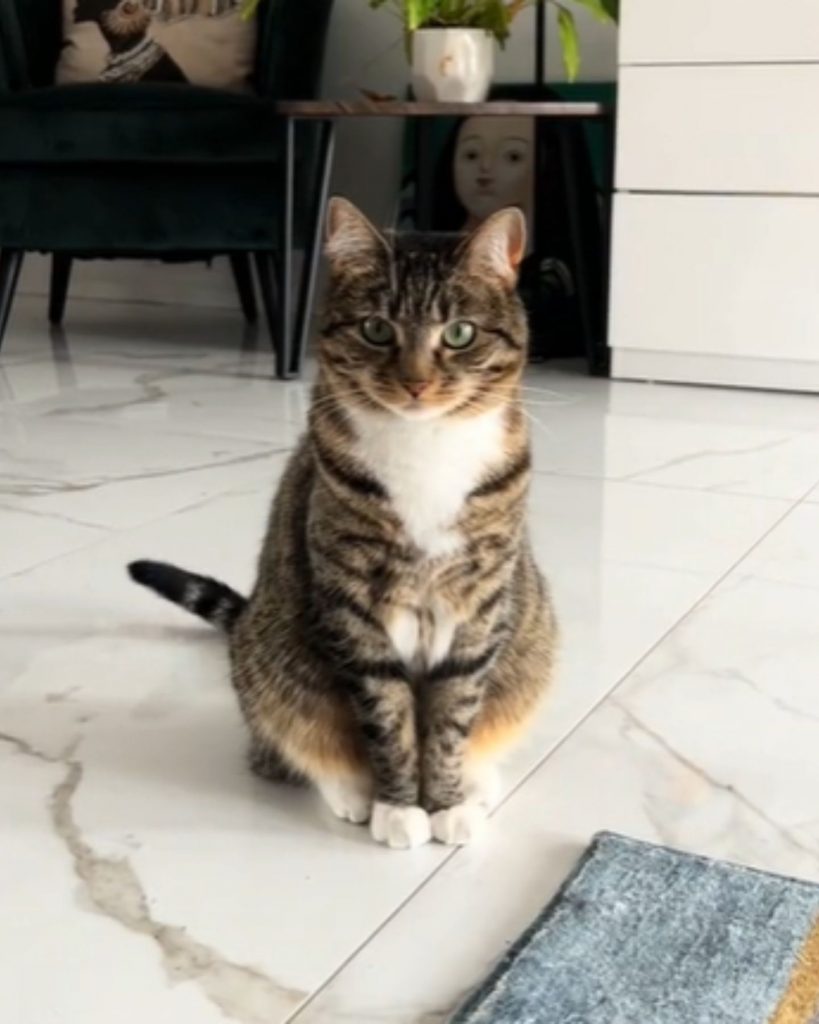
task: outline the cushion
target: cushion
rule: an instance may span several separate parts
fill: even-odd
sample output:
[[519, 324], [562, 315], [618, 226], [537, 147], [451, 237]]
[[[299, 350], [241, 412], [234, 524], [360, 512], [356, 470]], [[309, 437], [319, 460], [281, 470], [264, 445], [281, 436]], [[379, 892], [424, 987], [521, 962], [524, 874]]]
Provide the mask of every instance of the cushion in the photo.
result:
[[195, 87], [180, 89], [176, 86], [142, 84], [117, 86], [94, 84], [56, 87], [0, 96], [0, 167], [11, 165], [94, 163], [165, 163], [268, 164], [276, 160], [280, 149], [274, 103], [252, 96]]
[[241, 18], [242, 0], [63, 0], [64, 43], [55, 78], [59, 84], [96, 81], [118, 84], [144, 82], [200, 85], [229, 90], [248, 91], [254, 66], [256, 46], [256, 20]]

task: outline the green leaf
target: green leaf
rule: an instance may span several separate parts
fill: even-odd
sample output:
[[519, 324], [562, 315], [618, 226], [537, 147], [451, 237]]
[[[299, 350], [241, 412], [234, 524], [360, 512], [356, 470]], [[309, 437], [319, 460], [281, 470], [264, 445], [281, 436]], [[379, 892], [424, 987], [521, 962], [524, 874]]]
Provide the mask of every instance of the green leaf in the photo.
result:
[[588, 10], [594, 17], [603, 22], [616, 21], [619, 5], [619, 0], [574, 0], [574, 2]]
[[423, 27], [427, 19], [427, 11], [428, 5], [422, 0], [405, 0], [405, 6], [404, 4], [406, 25], [409, 32], [413, 32], [419, 28]]
[[501, 0], [488, 0], [476, 14], [474, 18], [474, 24], [491, 32], [502, 46], [509, 35], [509, 21], [505, 3]]
[[602, 0], [602, 4], [608, 15], [611, 20], [616, 23], [619, 22], [619, 10], [620, 0]]
[[[476, 27], [486, 29], [503, 45], [509, 34], [510, 23], [515, 15], [535, 0], [365, 0], [370, 8], [377, 9], [389, 6], [395, 9], [404, 22], [405, 32], [411, 36], [417, 30], [428, 27]], [[260, 0], [244, 0], [245, 4], [258, 3]], [[618, 0], [599, 0], [599, 2], [614, 3]]]
[[245, 0], [241, 9], [241, 16], [243, 20], [248, 20], [256, 14], [258, 8], [263, 0]]
[[571, 11], [561, 4], [556, 4], [558, 10], [557, 14], [559, 35], [564, 63], [569, 81], [572, 82], [576, 80], [580, 67], [580, 55], [579, 38], [574, 17]]

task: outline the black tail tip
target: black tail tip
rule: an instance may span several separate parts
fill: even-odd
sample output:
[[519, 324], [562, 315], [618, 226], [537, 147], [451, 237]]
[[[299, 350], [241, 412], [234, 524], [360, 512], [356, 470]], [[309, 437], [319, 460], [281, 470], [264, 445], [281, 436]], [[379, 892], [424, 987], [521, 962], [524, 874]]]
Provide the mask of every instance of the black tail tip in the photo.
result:
[[137, 560], [128, 564], [127, 571], [132, 580], [137, 583], [146, 586], [151, 586], [156, 580], [159, 571], [161, 573], [161, 564], [148, 560]]

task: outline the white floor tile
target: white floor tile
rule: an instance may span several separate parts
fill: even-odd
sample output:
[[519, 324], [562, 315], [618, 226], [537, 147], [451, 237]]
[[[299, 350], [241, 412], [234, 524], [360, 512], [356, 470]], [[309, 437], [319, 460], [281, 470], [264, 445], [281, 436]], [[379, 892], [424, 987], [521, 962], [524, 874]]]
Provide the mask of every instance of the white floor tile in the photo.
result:
[[7, 504], [8, 499], [4, 496], [0, 498], [0, 527], [5, 538], [0, 543], [0, 578], [20, 572], [76, 549], [89, 545], [106, 536], [108, 531], [101, 527], [76, 521], [57, 512], [41, 512], [23, 511]]
[[204, 500], [248, 480], [256, 480], [288, 445], [222, 437], [139, 429], [131, 425], [80, 423], [48, 416], [28, 417], [7, 416], [2, 421], [3, 435], [0, 444], [0, 500], [7, 507], [42, 515], [61, 516], [86, 524], [120, 529], [134, 526]]
[[454, 856], [438, 846], [400, 855], [375, 847], [364, 831], [332, 822], [313, 795], [266, 786], [250, 777], [244, 763], [244, 730], [228, 683], [225, 648], [217, 634], [130, 583], [123, 567], [134, 556], [162, 557], [249, 587], [272, 488], [304, 421], [309, 385], [274, 383], [268, 345], [243, 349], [240, 318], [225, 312], [72, 303], [66, 341], [44, 331], [42, 303], [22, 302], [0, 360], [0, 765], [5, 844], [0, 844], [0, 872], [17, 912], [0, 925], [0, 1016], [10, 1021], [70, 1024], [111, 1017], [123, 1023], [334, 1021], [376, 1024], [443, 1021], [451, 1006], [537, 911], [594, 830], [606, 826], [804, 874], [814, 874], [819, 836], [808, 798], [816, 715], [817, 503], [794, 504], [819, 482], [819, 417], [802, 398], [607, 383], [559, 368], [531, 370], [526, 383], [536, 449], [530, 525], [535, 548], [552, 584], [563, 631], [563, 656], [554, 694], [526, 741], [504, 768], [505, 803], [484, 844]]
[[813, 396], [789, 396], [710, 389], [617, 383], [558, 375], [537, 367], [528, 373], [528, 406], [534, 441], [535, 468], [543, 471], [632, 481], [643, 484], [798, 500], [819, 481], [819, 405]]

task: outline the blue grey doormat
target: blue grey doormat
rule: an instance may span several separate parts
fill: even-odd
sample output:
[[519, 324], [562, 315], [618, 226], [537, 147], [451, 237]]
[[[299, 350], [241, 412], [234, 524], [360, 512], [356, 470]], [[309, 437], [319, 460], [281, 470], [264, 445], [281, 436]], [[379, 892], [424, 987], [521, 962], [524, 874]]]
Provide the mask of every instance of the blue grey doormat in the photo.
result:
[[453, 1019], [452, 1024], [819, 1024], [819, 886], [683, 853], [607, 833], [598, 835], [561, 891]]

